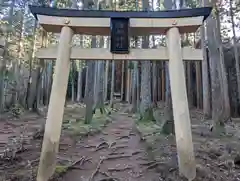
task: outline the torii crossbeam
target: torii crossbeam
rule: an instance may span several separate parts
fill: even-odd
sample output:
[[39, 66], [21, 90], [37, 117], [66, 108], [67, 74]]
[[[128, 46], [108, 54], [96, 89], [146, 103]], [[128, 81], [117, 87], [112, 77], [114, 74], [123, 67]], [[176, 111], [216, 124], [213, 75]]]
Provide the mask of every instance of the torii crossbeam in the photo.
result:
[[[56, 73], [53, 82], [48, 112], [38, 173], [37, 181], [46, 181], [51, 177], [54, 172], [56, 155], [58, 151], [62, 122], [68, 78], [70, 67], [70, 59], [93, 60], [169, 60], [169, 68], [171, 91], [173, 108], [175, 131], [178, 155], [178, 160], [180, 173], [190, 180], [194, 179], [196, 175], [196, 167], [193, 149], [190, 118], [187, 97], [184, 69], [182, 60], [202, 60], [202, 55], [201, 51], [187, 47], [181, 49], [181, 41], [180, 34], [195, 32], [211, 12], [212, 7], [190, 9], [150, 12], [123, 12], [82, 10], [66, 9], [60, 9], [45, 7], [30, 6], [30, 10], [38, 20], [41, 25], [47, 32], [60, 33], [60, 42], [57, 48], [41, 49], [37, 52], [37, 57], [43, 59], [56, 59]], [[71, 43], [73, 34], [100, 35], [111, 35], [112, 47], [111, 52], [106, 49], [81, 49], [77, 47], [72, 47]], [[167, 48], [163, 47], [156, 49], [128, 49], [128, 36], [165, 34], [167, 34]], [[116, 47], [115, 35], [111, 28], [118, 24], [113, 22], [117, 19], [123, 19], [128, 24], [123, 24], [129, 29], [124, 29], [130, 34], [122, 33], [124, 47]]]

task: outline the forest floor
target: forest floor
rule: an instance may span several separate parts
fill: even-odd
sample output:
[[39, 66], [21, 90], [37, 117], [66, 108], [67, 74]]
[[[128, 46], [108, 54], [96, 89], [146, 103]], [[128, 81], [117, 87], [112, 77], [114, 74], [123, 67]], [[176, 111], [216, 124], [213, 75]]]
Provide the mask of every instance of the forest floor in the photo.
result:
[[[158, 122], [136, 122], [136, 115], [128, 113], [126, 107], [119, 106], [118, 109], [109, 116], [103, 116], [98, 113], [94, 116], [93, 121], [90, 125], [84, 125], [83, 120], [85, 109], [83, 105], [75, 104], [73, 105], [68, 105], [65, 111], [62, 131], [56, 170], [52, 180], [59, 181], [69, 180], [74, 181], [138, 181], [184, 181], [185, 179], [179, 176], [177, 166], [177, 157], [175, 139], [173, 135], [165, 135], [161, 134], [161, 124]], [[18, 119], [9, 114], [0, 115], [0, 181], [28, 181], [35, 180], [40, 155], [43, 132], [42, 128], [46, 119], [46, 110], [42, 110], [44, 115], [40, 116], [30, 112], [23, 113]], [[197, 176], [195, 181], [236, 181], [240, 180], [240, 121], [229, 122], [226, 126], [224, 134], [220, 134], [212, 133], [209, 128], [210, 120], [205, 120], [199, 110], [191, 110], [193, 139], [197, 166]]]

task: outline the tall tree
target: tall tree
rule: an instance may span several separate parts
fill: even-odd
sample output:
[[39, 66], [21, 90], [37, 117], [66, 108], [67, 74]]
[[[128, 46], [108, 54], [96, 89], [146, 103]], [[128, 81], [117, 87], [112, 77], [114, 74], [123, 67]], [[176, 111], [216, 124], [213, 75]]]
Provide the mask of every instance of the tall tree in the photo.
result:
[[[168, 62], [166, 62], [164, 67], [166, 76], [165, 75], [166, 87], [166, 91], [165, 95], [166, 99], [164, 111], [165, 116], [164, 119], [165, 122], [162, 129], [163, 133], [170, 134], [174, 132], [173, 114], [172, 102], [171, 93], [170, 85], [169, 70], [168, 72], [169, 67]], [[174, 3], [172, 1], [168, 2], [168, 0], [164, 0], [164, 8], [168, 10], [174, 8]]]
[[72, 73], [71, 80], [71, 94], [72, 98], [71, 99], [73, 103], [75, 100], [75, 77], [76, 67], [76, 63], [74, 59], [71, 64], [71, 75]]
[[[212, 97], [212, 117], [214, 122], [212, 123], [215, 125], [223, 124], [222, 119], [222, 113], [224, 109], [223, 90], [222, 84], [222, 80], [220, 60], [220, 54], [218, 42], [219, 37], [218, 34], [216, 15], [216, 4], [210, 4], [214, 6], [214, 10], [212, 14], [210, 16], [207, 21], [207, 39], [209, 54], [211, 83]], [[209, 6], [209, 2], [207, 2], [208, 4]]]
[[105, 64], [105, 77], [104, 86], [105, 84], [104, 89], [104, 101], [107, 101], [108, 97], [108, 79], [109, 75], [108, 75], [109, 73], [109, 69], [110, 63], [108, 59]]
[[[153, 104], [156, 105], [157, 105], [157, 65], [156, 61], [153, 61], [152, 64], [152, 90]], [[152, 36], [153, 42], [153, 48], [155, 48], [155, 38], [156, 37]]]
[[[211, 115], [210, 98], [210, 86], [209, 88], [210, 83], [208, 73], [209, 69], [207, 57], [207, 49], [205, 38], [206, 40], [205, 27], [205, 22], [204, 24], [201, 28], [201, 47], [203, 51], [202, 71], [202, 77], [203, 101], [203, 109], [204, 115], [208, 117], [209, 116]], [[206, 3], [204, 2], [207, 0], [202, 0], [201, 5], [204, 7]]]
[[16, 62], [15, 60], [14, 66], [14, 70], [16, 85], [15, 94], [13, 100], [14, 98], [13, 104], [17, 104], [17, 100], [19, 99], [20, 93], [20, 88], [18, 87], [22, 86], [20, 84], [20, 79], [19, 81], [20, 76], [21, 62], [22, 52], [22, 48], [24, 32], [24, 13], [21, 9], [19, 16], [20, 21], [19, 22], [19, 36], [17, 46], [17, 55], [18, 57]]
[[239, 54], [237, 44], [236, 29], [235, 31], [236, 27], [234, 18], [233, 7], [233, 0], [230, 0], [230, 11], [231, 21], [233, 36], [233, 40], [234, 56], [235, 60], [236, 74], [237, 79], [238, 95], [238, 104], [240, 104], [240, 69], [239, 65], [240, 67]]
[[[8, 50], [9, 40], [11, 32], [7, 32], [5, 40], [5, 45], [4, 50], [3, 59], [0, 63], [0, 112], [2, 112], [4, 108], [4, 94], [5, 90], [4, 85], [4, 80], [6, 71], [6, 67], [8, 55]], [[12, 0], [10, 6], [8, 14], [8, 24], [11, 28], [12, 27], [13, 21], [13, 13], [15, 2], [15, 0]], [[2, 3], [3, 4], [5, 1], [2, 2]]]
[[77, 102], [81, 102], [82, 100], [82, 89], [83, 83], [82, 78], [83, 70], [85, 67], [83, 69], [83, 63], [80, 59], [79, 62], [78, 78], [77, 91]]
[[219, 46], [220, 62], [219, 60], [220, 67], [221, 83], [223, 98], [223, 108], [222, 119], [228, 119], [231, 115], [229, 98], [228, 83], [227, 79], [226, 70], [224, 59], [223, 45], [222, 42], [221, 29], [220, 14], [219, 9], [220, 3], [217, 7], [217, 3], [216, 6], [216, 21], [217, 35], [216, 39], [217, 41], [217, 45]]
[[[94, 87], [95, 71], [96, 61], [88, 60], [86, 64], [87, 64], [87, 68], [86, 85], [87, 83], [86, 90], [86, 105], [85, 122], [86, 124], [90, 123], [92, 120], [94, 108]], [[98, 1], [95, 2], [95, 4], [91, 4], [91, 1], [87, 1], [89, 2], [84, 7], [84, 9], [90, 9], [92, 8], [97, 9]], [[97, 46], [97, 41], [96, 36], [92, 36], [91, 44], [91, 48], [96, 48]]]
[[132, 110], [133, 112], [137, 112], [139, 104], [138, 106], [138, 94], [137, 96], [138, 82], [137, 84], [138, 80], [138, 62], [133, 62], [133, 66], [132, 81]]
[[[153, 113], [152, 101], [151, 97], [151, 62], [149, 61], [142, 61], [141, 66], [141, 100], [140, 111], [141, 119], [146, 120], [150, 120], [150, 121], [154, 120]], [[144, 36], [143, 39], [142, 48], [148, 48], [149, 46], [149, 36]], [[143, 9], [144, 11], [148, 11], [149, 9], [149, 4], [147, 0], [143, 0]]]
[[111, 90], [110, 103], [110, 107], [113, 107], [114, 95], [114, 91], [116, 90], [114, 90], [115, 76], [115, 61], [114, 60], [111, 62], [112, 64], [111, 72], [112, 70], [111, 77]]
[[[95, 62], [91, 60], [90, 60], [88, 61], [87, 62], [87, 70], [88, 68], [87, 75], [87, 80], [86, 84], [87, 84], [86, 90], [87, 88], [86, 100], [85, 98], [86, 104], [86, 110], [85, 119], [85, 123], [90, 123], [92, 120], [93, 113], [94, 97], [94, 88], [93, 86], [94, 78]], [[95, 41], [93, 40], [92, 40], [93, 42]]]
[[[71, 68], [72, 71], [70, 72], [72, 73], [71, 80], [71, 85], [72, 93], [71, 91], [72, 97], [72, 102], [76, 101], [75, 100], [75, 76], [76, 68], [76, 64], [75, 60], [73, 60], [71, 66], [72, 70]], [[71, 8], [74, 9], [78, 9], [77, 0], [71, 0]]]
[[[102, 114], [105, 113], [104, 104], [104, 60], [103, 62], [102, 60], [97, 62], [97, 76], [95, 76], [96, 82], [95, 80], [96, 84], [96, 97], [95, 95], [96, 99], [96, 102], [94, 110], [95, 109], [100, 109], [100, 111]], [[103, 37], [99, 37], [100, 39], [99, 46], [100, 48], [104, 47], [104, 39]]]

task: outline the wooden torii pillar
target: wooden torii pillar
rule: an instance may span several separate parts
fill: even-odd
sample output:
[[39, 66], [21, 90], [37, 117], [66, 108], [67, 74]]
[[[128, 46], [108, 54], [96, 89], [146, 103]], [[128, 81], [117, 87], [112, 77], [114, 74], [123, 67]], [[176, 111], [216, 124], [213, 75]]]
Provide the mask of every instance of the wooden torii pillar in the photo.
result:
[[[70, 66], [70, 59], [93, 60], [169, 60], [169, 69], [173, 109], [179, 167], [180, 173], [190, 180], [194, 179], [196, 175], [196, 167], [193, 149], [190, 118], [187, 97], [184, 69], [182, 60], [202, 60], [202, 51], [187, 47], [181, 48], [181, 43], [180, 34], [195, 32], [211, 12], [211, 8], [204, 8], [151, 12], [124, 12], [102, 11], [84, 11], [69, 9], [60, 9], [45, 7], [30, 6], [30, 10], [38, 20], [42, 27], [48, 32], [61, 33], [59, 47], [52, 47], [45, 49], [41, 49], [37, 52], [36, 56], [41, 59], [56, 59], [56, 73], [53, 82], [45, 129], [43, 144], [38, 172], [37, 181], [47, 181], [54, 174], [56, 156], [58, 151], [62, 122], [67, 85]], [[157, 49], [127, 49], [130, 47], [120, 47], [121, 54], [105, 49], [82, 49], [78, 47], [71, 48], [71, 42], [73, 34], [100, 35], [112, 35], [110, 40], [115, 41], [111, 31], [112, 25], [112, 18], [128, 19], [128, 29], [130, 35], [156, 35], [163, 34], [167, 35], [167, 47], [161, 47]], [[128, 38], [123, 34], [126, 44]]]

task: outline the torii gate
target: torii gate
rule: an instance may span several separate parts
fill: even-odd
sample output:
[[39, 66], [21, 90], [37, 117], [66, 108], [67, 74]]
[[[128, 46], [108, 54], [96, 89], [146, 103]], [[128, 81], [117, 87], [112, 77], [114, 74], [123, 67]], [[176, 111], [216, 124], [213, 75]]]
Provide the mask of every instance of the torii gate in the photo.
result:
[[[38, 174], [37, 181], [46, 181], [51, 177], [54, 172], [55, 166], [55, 160], [59, 145], [64, 108], [70, 65], [70, 59], [93, 60], [169, 60], [169, 69], [174, 121], [180, 173], [190, 180], [194, 179], [196, 175], [196, 167], [192, 141], [191, 126], [187, 97], [184, 69], [182, 60], [202, 60], [202, 51], [188, 47], [181, 48], [181, 42], [180, 33], [190, 33], [194, 32], [202, 25], [204, 20], [208, 17], [212, 9], [211, 7], [153, 12], [124, 12], [104, 11], [86, 10], [60, 9], [45, 7], [30, 6], [30, 10], [38, 20], [40, 24], [47, 32], [61, 33], [59, 46], [55, 48], [40, 49], [35, 55], [40, 59], [56, 59], [56, 74], [54, 78], [52, 88], [46, 123]], [[94, 48], [95, 49], [82, 49], [78, 47], [72, 47], [71, 43], [73, 34], [98, 35], [111, 35], [111, 50]], [[155, 49], [129, 49], [129, 35], [150, 35], [167, 34], [167, 47], [162, 47]]]

